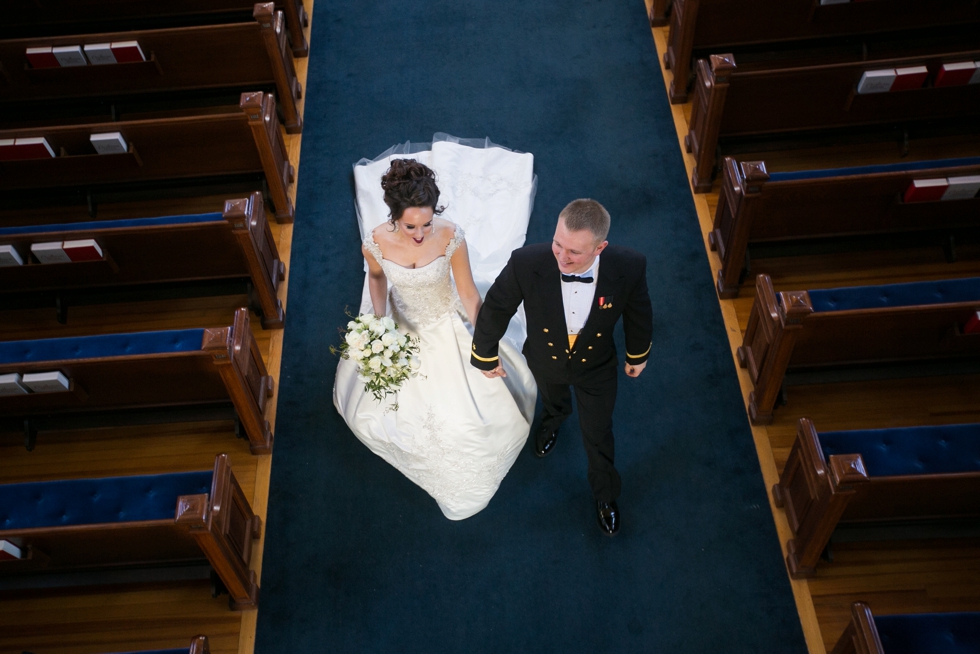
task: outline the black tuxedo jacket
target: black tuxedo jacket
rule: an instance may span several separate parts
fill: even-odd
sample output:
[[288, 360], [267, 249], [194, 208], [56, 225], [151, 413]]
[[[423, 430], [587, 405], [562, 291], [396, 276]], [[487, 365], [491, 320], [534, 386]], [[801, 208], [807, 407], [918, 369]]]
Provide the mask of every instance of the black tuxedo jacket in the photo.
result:
[[549, 242], [527, 246], [516, 250], [488, 292], [477, 321], [471, 353], [471, 364], [483, 370], [493, 370], [498, 364], [498, 345], [519, 305], [524, 302], [528, 331], [523, 352], [532, 371], [540, 381], [563, 382], [618, 363], [613, 338], [613, 328], [622, 315], [628, 361], [636, 365], [645, 362], [650, 354], [652, 330], [652, 309], [646, 282], [646, 259], [641, 253], [626, 247], [608, 245], [601, 254], [596, 291], [589, 316], [573, 347], [569, 348], [562, 296], [560, 271]]

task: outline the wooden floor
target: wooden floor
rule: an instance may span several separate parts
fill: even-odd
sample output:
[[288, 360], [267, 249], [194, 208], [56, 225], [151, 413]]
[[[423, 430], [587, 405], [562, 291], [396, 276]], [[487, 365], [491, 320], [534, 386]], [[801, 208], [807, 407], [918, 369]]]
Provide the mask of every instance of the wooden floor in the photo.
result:
[[[227, 596], [212, 598], [209, 582], [172, 584], [137, 590], [89, 590], [52, 597], [34, 597], [0, 600], [0, 654], [82, 654], [187, 647], [193, 635], [207, 634], [213, 654], [249, 654], [253, 653], [257, 611], [235, 612], [229, 609]], [[210, 469], [218, 452], [229, 454], [234, 472], [256, 514], [265, 519], [268, 498], [271, 455], [252, 456], [245, 440], [236, 439], [231, 421], [102, 429], [66, 434], [40, 434], [35, 451], [27, 452], [20, 439], [0, 441], [0, 484], [36, 480], [141, 474]], [[53, 309], [0, 310], [0, 340], [117, 332], [231, 325], [234, 310], [249, 303], [244, 295], [137, 303], [70, 307], [66, 326], [57, 323]], [[253, 314], [252, 329], [278, 392], [283, 330], [262, 330]], [[288, 275], [278, 294], [285, 307], [293, 226], [270, 224]], [[204, 210], [220, 211], [224, 196], [214, 198], [178, 199], [160, 202], [161, 214], [195, 205]], [[289, 159], [299, 174], [301, 135], [285, 135]], [[264, 531], [254, 550], [252, 568], [261, 576]], [[296, 75], [305, 88], [308, 59], [295, 59]], [[271, 399], [268, 417], [274, 428], [278, 394]], [[108, 217], [126, 207], [99, 206], [100, 215]], [[313, 0], [304, 0], [312, 26]], [[295, 182], [289, 192], [295, 204]]]
[[[832, 649], [849, 621], [850, 603], [859, 600], [869, 602], [876, 614], [951, 611], [980, 611], [980, 541], [953, 540], [917, 541], [834, 544], [834, 562], [822, 564], [814, 578], [791, 582], [810, 654], [821, 654]], [[980, 422], [980, 376], [965, 375], [788, 387], [787, 405], [777, 408], [773, 425], [751, 427], [766, 487], [771, 489], [784, 465], [795, 436], [797, 419], [806, 415], [822, 430]], [[972, 276], [980, 276], [980, 251], [975, 247], [959, 248], [957, 263], [947, 263], [940, 246], [913, 249], [785, 258], [753, 261], [753, 267], [769, 271], [777, 291]], [[750, 275], [737, 299], [719, 301], [746, 406], [752, 386], [746, 371], [738, 367], [734, 352], [741, 344], [755, 292]], [[790, 170], [835, 162], [834, 153], [798, 150], [740, 157], [744, 160], [765, 160], [772, 170]], [[708, 239], [719, 194], [717, 181], [711, 193], [693, 195], [711, 269], [704, 269], [704, 284], [712, 288], [720, 262], [708, 247]], [[672, 105], [672, 113], [689, 180], [695, 160], [683, 149], [683, 137], [687, 134], [691, 104]], [[790, 531], [783, 512], [775, 508], [770, 495], [770, 506], [784, 553]], [[652, 28], [667, 87], [673, 75], [662, 67], [668, 28]], [[868, 147], [861, 163], [889, 161], [894, 149]], [[977, 144], [958, 142], [944, 145], [944, 152], [977, 154]]]

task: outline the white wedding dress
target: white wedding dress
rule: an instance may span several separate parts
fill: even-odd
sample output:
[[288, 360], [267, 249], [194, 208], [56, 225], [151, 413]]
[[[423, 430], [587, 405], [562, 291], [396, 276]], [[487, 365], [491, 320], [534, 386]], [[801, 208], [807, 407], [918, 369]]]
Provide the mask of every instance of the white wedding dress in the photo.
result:
[[[354, 167], [360, 230], [365, 249], [381, 264], [389, 283], [389, 313], [402, 329], [420, 338], [420, 375], [405, 382], [396, 394], [379, 404], [359, 380], [353, 360], [340, 360], [334, 388], [334, 405], [360, 441], [432, 496], [448, 519], [465, 519], [485, 508], [521, 451], [529, 433], [536, 397], [536, 385], [520, 351], [526, 333], [522, 310], [515, 317], [499, 350], [508, 378], [488, 379], [469, 363], [473, 327], [467, 323], [451, 275], [450, 259], [465, 236], [474, 279], [483, 296], [514, 250], [523, 245], [534, 194], [533, 157], [492, 145], [489, 141], [465, 141], [438, 134], [424, 151], [407, 144], [393, 148], [373, 161], [361, 160]], [[441, 193], [439, 204], [447, 207], [442, 217], [458, 225], [444, 255], [421, 268], [407, 269], [384, 259], [370, 232], [388, 218], [379, 181], [393, 158], [415, 158], [434, 170]], [[360, 313], [373, 311], [365, 277]]]

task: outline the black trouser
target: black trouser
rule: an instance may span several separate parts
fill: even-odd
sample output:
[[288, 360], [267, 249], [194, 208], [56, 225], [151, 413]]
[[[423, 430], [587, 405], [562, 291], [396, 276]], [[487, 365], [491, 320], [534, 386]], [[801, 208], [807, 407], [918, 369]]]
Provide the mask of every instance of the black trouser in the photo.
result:
[[621, 478], [614, 466], [613, 412], [616, 398], [618, 366], [614, 365], [592, 372], [583, 377], [570, 377], [566, 383], [546, 382], [535, 376], [544, 409], [541, 426], [553, 431], [572, 413], [570, 386], [574, 388], [584, 446], [588, 461], [588, 478], [595, 500], [609, 502], [619, 497], [621, 489]]

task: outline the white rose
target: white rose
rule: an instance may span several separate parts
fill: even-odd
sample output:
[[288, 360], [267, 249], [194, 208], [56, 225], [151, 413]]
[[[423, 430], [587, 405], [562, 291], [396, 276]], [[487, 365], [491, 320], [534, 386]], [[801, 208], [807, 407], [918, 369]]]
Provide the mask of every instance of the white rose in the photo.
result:
[[381, 358], [374, 357], [369, 360], [368, 366], [372, 371], [376, 372], [380, 371], [382, 364]]
[[381, 321], [385, 328], [390, 331], [396, 329], [396, 324], [391, 317], [385, 316]]
[[382, 334], [386, 331], [385, 327], [381, 321], [374, 321], [370, 326], [370, 331], [376, 335], [380, 336]]
[[415, 356], [410, 357], [409, 363], [411, 370], [415, 371], [419, 370], [421, 364], [420, 360]]
[[382, 342], [387, 348], [396, 342], [397, 338], [393, 333], [387, 332], [381, 338]]
[[354, 330], [357, 326], [357, 322], [356, 322], [352, 320], [348, 322], [347, 326], [348, 330]]
[[377, 353], [381, 352], [385, 349], [384, 346], [380, 340], [374, 340], [371, 344], [371, 348], [372, 352]]
[[407, 367], [408, 367], [408, 361], [405, 357], [401, 357], [396, 362], [398, 367], [403, 369]]
[[359, 349], [350, 349], [350, 355], [354, 360], [358, 361], [364, 358], [365, 356], [363, 351]]
[[360, 335], [358, 333], [351, 331], [346, 334], [345, 339], [346, 343], [350, 346], [356, 348], [360, 339]]
[[408, 341], [408, 337], [403, 334], [399, 336], [398, 340], [398, 344], [400, 347], [404, 347]]

